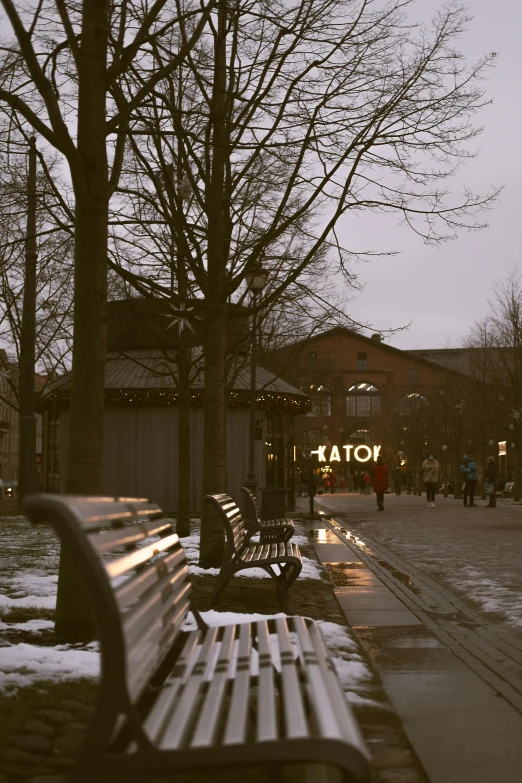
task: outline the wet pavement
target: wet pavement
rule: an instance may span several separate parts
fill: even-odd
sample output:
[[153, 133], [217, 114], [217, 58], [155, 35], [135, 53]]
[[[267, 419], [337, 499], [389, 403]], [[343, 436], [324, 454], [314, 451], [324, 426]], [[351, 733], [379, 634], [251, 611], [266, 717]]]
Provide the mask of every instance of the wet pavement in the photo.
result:
[[495, 779], [504, 783], [520, 783], [522, 773], [522, 505], [502, 502], [497, 509], [466, 508], [452, 499], [441, 499], [435, 509], [427, 508], [423, 499], [416, 496], [386, 497], [386, 512], [377, 513], [373, 496], [340, 495], [317, 498], [317, 507], [328, 515], [309, 527], [318, 557], [329, 567], [340, 607], [380, 673], [381, 679], [431, 783], [485, 783]]

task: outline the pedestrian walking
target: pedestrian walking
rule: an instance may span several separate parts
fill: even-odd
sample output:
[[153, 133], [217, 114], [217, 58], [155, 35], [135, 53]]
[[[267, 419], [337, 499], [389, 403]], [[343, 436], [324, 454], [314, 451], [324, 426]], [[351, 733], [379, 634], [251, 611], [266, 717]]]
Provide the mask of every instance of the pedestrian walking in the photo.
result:
[[489, 495], [489, 502], [486, 507], [496, 507], [496, 487], [498, 476], [498, 467], [494, 457], [490, 456], [487, 460], [486, 470], [484, 480], [484, 491], [486, 495]]
[[366, 485], [365, 476], [364, 472], [361, 471], [358, 476], [358, 480], [359, 492], [360, 494], [364, 494], [366, 490]]
[[422, 464], [423, 476], [423, 481], [426, 491], [427, 507], [435, 507], [435, 496], [437, 489], [439, 474], [439, 464], [434, 454], [430, 452], [427, 459], [424, 460]]
[[373, 485], [376, 495], [378, 511], [384, 511], [384, 494], [388, 487], [388, 467], [384, 464], [382, 456], [378, 456], [376, 463], [373, 467]]
[[364, 474], [365, 490], [365, 494], [371, 494], [372, 478], [368, 472], [366, 471]]
[[299, 474], [299, 497], [306, 496], [307, 494], [307, 484], [308, 480], [307, 473], [302, 469]]
[[465, 461], [461, 466], [461, 470], [465, 476], [464, 499], [464, 506], [468, 505], [468, 499], [470, 507], [476, 507], [474, 500], [474, 495], [478, 477], [477, 465], [474, 459], [473, 453], [469, 451], [469, 454], [465, 456]]
[[334, 494], [337, 482], [337, 478], [334, 472], [333, 471], [329, 473], [328, 484], [331, 494]]
[[400, 496], [403, 480], [403, 475], [400, 466], [397, 466], [392, 473], [392, 479], [394, 486], [396, 496]]
[[345, 479], [343, 478], [341, 478], [339, 482], [339, 488], [341, 493], [344, 493], [345, 487]]

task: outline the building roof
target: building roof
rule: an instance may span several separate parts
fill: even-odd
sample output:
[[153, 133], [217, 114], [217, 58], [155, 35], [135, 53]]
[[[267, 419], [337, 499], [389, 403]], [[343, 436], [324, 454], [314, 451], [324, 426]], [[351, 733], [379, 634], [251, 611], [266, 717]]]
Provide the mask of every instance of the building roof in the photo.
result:
[[469, 374], [469, 370], [467, 371], [456, 366], [454, 367], [443, 363], [439, 356], [434, 355], [432, 358], [429, 354], [441, 354], [449, 352], [453, 350], [458, 351], [467, 349], [450, 349], [446, 352], [444, 349], [431, 351], [429, 350], [409, 351], [400, 349], [383, 342], [379, 334], [375, 334], [371, 337], [367, 337], [356, 331], [342, 326], [335, 326], [330, 329], [317, 333], [310, 337], [290, 343], [273, 352], [276, 354], [294, 348], [302, 344], [312, 344], [316, 341], [332, 335], [337, 335], [353, 338], [364, 343], [401, 356], [415, 356], [416, 361], [431, 367], [433, 369], [438, 369], [442, 366], [459, 373]]
[[404, 351], [409, 355], [414, 356], [418, 360], [427, 361], [453, 371], [470, 376], [475, 376], [474, 369], [474, 355], [482, 349], [468, 348], [450, 348], [446, 349], [421, 349]]
[[[105, 390], [127, 389], [138, 390], [163, 389], [176, 389], [176, 362], [172, 351], [157, 349], [146, 350], [136, 349], [123, 352], [112, 352], [108, 354], [105, 371]], [[256, 373], [256, 391], [266, 391], [307, 399], [307, 395], [269, 371], [258, 366]], [[45, 390], [43, 395], [68, 392], [71, 384], [71, 373], [67, 373], [49, 384]], [[232, 385], [233, 391], [250, 391], [250, 365], [240, 369]], [[204, 389], [204, 375], [202, 369], [194, 375], [190, 385], [192, 389]]]

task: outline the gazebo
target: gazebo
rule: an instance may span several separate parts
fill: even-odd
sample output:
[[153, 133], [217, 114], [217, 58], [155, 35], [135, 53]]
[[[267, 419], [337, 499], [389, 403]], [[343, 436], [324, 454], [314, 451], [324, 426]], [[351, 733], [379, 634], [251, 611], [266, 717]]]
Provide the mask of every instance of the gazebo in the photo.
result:
[[[176, 379], [176, 347], [120, 347], [108, 352], [105, 376], [105, 426], [103, 492], [111, 495], [149, 497], [170, 513], [177, 508], [178, 478], [178, 417]], [[255, 453], [256, 478], [261, 486], [290, 486], [294, 479], [294, 456], [293, 428], [294, 416], [308, 412], [309, 401], [306, 395], [262, 367], [256, 367], [256, 397], [257, 419]], [[50, 383], [40, 401], [43, 423], [42, 481], [44, 491], [59, 492], [64, 490], [64, 467], [67, 444], [68, 410], [71, 377], [69, 373]], [[231, 378], [228, 406], [228, 490], [236, 499], [247, 472], [249, 426], [250, 374], [245, 361]], [[190, 390], [191, 408], [191, 511], [197, 513], [201, 510], [203, 450], [203, 371], [194, 372]], [[134, 342], [130, 334], [126, 342]]]

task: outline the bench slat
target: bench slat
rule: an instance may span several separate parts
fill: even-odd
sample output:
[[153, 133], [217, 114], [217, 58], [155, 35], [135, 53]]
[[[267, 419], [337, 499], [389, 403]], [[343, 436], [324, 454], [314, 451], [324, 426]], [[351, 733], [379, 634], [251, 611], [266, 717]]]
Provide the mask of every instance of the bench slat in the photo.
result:
[[143, 547], [139, 548], [128, 554], [111, 561], [105, 564], [108, 575], [112, 578], [120, 576], [126, 572], [131, 570], [144, 563], [155, 555], [160, 553], [180, 542], [177, 534], [173, 534]]
[[190, 608], [190, 603], [188, 599], [176, 606], [166, 626], [159, 617], [148, 627], [146, 636], [142, 636], [136, 646], [128, 650], [127, 663], [128, 670], [127, 679], [129, 692], [134, 700], [138, 698], [154, 673], [163, 660], [166, 653], [172, 645], [180, 629], [184, 624], [187, 613]]
[[185, 555], [181, 547], [165, 554], [160, 563], [156, 562], [149, 566], [145, 567], [137, 573], [132, 574], [127, 580], [120, 584], [115, 589], [115, 594], [116, 600], [122, 612], [139, 599], [141, 595], [159, 581], [164, 578], [164, 570], [173, 571], [181, 564], [185, 564]]
[[74, 513], [84, 528], [93, 529], [103, 526], [113, 525], [119, 521], [154, 518], [162, 513], [159, 506], [146, 500], [123, 499], [117, 498], [96, 498], [91, 500], [87, 498], [80, 498], [73, 506]]
[[246, 623], [239, 626], [239, 643], [235, 674], [233, 682], [231, 700], [223, 742], [224, 745], [244, 742], [246, 737], [248, 710], [250, 695], [250, 666], [252, 646], [251, 625]]
[[283, 696], [285, 734], [289, 738], [309, 737], [309, 732], [299, 679], [299, 675], [290, 638], [289, 628], [285, 618], [276, 618], [277, 635], [281, 658], [281, 676]]
[[306, 665], [307, 683], [307, 690], [310, 704], [312, 708], [316, 725], [321, 736], [330, 737], [338, 739], [342, 739], [342, 732], [339, 726], [336, 713], [330, 709], [330, 701], [327, 684], [323, 676], [327, 668], [326, 661], [323, 661], [323, 666], [319, 666], [319, 660], [307, 626], [303, 618], [297, 617], [292, 621], [298, 638], [302, 656]]
[[166, 578], [164, 588], [160, 590], [155, 589], [136, 606], [124, 617], [123, 626], [127, 644], [133, 646], [142, 633], [148, 633], [148, 625], [155, 621], [156, 617], [165, 622], [172, 608], [181, 603], [185, 603], [190, 592], [190, 584], [188, 580], [188, 568], [185, 567], [184, 571], [177, 574], [172, 579]]
[[171, 522], [163, 517], [159, 519], [146, 522], [140, 525], [131, 525], [91, 535], [89, 539], [91, 543], [100, 552], [110, 551], [122, 546], [128, 546], [134, 544], [151, 536], [159, 535], [172, 527]]
[[310, 623], [308, 629], [321, 669], [326, 687], [329, 703], [329, 709], [334, 711], [337, 717], [337, 724], [345, 740], [357, 747], [364, 747], [364, 742], [358, 726], [351, 711], [339, 680], [335, 671], [334, 665], [328, 652], [322, 635], [318, 626], [314, 623]]
[[164, 749], [177, 749], [187, 740], [190, 726], [197, 710], [204, 686], [206, 672], [211, 660], [214, 645], [219, 629], [215, 627], [210, 627], [207, 632], [196, 663], [168, 722], [160, 742], [160, 747]]
[[190, 744], [194, 747], [211, 745], [216, 741], [218, 733], [220, 719], [223, 711], [230, 666], [233, 650], [236, 630], [235, 626], [227, 626], [220, 644], [219, 656], [213, 672], [211, 684], [207, 691], [197, 726], [192, 740]]
[[278, 739], [278, 726], [276, 706], [276, 694], [274, 676], [274, 668], [272, 660], [272, 652], [268, 625], [266, 621], [258, 621], [257, 626], [257, 644], [259, 663], [257, 719], [256, 731], [258, 742]]
[[182, 650], [173, 670], [167, 679], [154, 706], [144, 722], [144, 730], [153, 741], [159, 744], [170, 716], [183, 683], [188, 677], [196, 660], [197, 646], [201, 639], [202, 633], [199, 629], [189, 633]]

